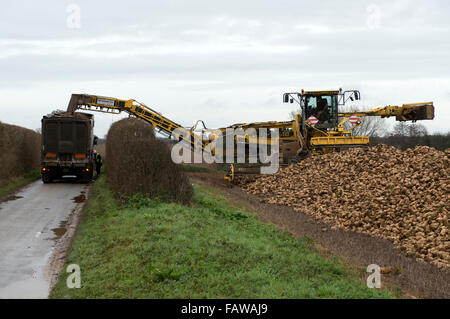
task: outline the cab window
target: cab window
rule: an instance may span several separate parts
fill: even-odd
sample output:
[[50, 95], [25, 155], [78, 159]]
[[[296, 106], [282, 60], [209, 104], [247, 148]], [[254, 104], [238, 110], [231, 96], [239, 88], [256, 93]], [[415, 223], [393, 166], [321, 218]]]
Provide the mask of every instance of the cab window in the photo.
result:
[[337, 117], [337, 96], [331, 95], [324, 95], [320, 96], [307, 96], [305, 100], [306, 112], [306, 119], [312, 115], [316, 117], [319, 121], [316, 126], [318, 128], [332, 127], [336, 125]]

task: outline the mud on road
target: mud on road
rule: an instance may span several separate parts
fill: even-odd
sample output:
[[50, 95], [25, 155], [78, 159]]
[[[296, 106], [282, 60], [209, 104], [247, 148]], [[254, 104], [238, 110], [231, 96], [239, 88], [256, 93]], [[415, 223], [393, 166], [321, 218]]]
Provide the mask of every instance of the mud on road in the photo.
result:
[[[390, 241], [351, 231], [340, 229], [333, 230], [321, 220], [283, 205], [263, 203], [257, 196], [247, 193], [237, 186], [230, 187], [227, 182], [223, 180], [224, 173], [191, 172], [187, 174], [193, 182], [216, 188], [224, 192], [228, 198], [246, 207], [257, 215], [260, 220], [272, 223], [297, 237], [307, 237], [313, 240], [320, 253], [332, 257], [339, 256], [352, 267], [364, 271], [369, 264], [376, 264], [382, 267], [382, 285], [397, 286], [403, 290], [403, 298], [450, 298], [450, 272], [439, 268], [431, 264], [419, 261], [407, 256], [400, 250], [395, 248]], [[362, 281], [369, 275], [364, 273], [360, 276]]]
[[44, 184], [39, 180], [24, 187], [13, 194], [0, 199], [0, 298], [47, 298], [51, 287], [64, 263], [65, 252], [74, 233], [87, 196], [89, 186], [85, 184], [74, 183], [70, 181], [48, 184]]

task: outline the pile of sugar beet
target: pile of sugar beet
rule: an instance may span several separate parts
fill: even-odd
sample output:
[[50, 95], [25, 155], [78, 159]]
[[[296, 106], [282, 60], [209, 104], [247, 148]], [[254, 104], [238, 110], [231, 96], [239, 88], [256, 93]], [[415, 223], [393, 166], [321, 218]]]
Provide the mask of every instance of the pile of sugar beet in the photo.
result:
[[328, 223], [332, 229], [341, 228], [391, 240], [399, 248], [405, 250], [407, 255], [413, 256], [419, 260], [430, 262], [441, 268], [450, 268], [449, 218], [450, 212], [450, 148], [443, 152], [426, 146], [420, 146], [404, 151], [385, 145], [378, 145], [365, 149], [351, 149], [346, 151], [311, 157], [282, 169], [274, 175], [263, 175], [255, 180], [241, 180], [241, 186], [246, 192], [257, 195], [265, 202], [290, 206], [296, 211], [312, 215]]

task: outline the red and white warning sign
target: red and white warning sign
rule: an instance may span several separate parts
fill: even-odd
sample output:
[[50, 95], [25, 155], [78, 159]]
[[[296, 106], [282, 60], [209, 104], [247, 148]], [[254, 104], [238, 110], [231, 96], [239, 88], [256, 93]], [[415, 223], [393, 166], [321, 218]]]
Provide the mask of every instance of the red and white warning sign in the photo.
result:
[[307, 123], [311, 126], [315, 126], [319, 120], [314, 116], [312, 115], [306, 120], [306, 124]]
[[354, 125], [357, 125], [361, 123], [361, 119], [357, 116], [353, 115], [349, 118], [349, 122]]

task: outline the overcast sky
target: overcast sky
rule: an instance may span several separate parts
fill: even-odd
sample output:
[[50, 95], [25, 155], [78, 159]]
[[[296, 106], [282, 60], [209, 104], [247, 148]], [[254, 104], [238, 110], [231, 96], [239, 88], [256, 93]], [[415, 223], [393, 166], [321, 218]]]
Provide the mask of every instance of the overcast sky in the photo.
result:
[[[42, 115], [57, 109], [65, 109], [72, 93], [87, 93], [141, 101], [184, 126], [192, 126], [196, 120], [203, 119], [209, 128], [222, 127], [238, 122], [246, 122], [288, 119], [293, 106], [282, 103], [282, 92], [321, 89], [359, 89], [362, 94], [361, 106], [372, 107], [431, 101], [435, 102], [436, 116], [434, 121], [423, 121], [430, 132], [449, 132], [450, 124], [450, 1], [307, 1], [257, 0], [223, 1], [205, 0], [175, 1], [24, 1], [2, 1], [0, 8], [0, 121], [35, 129], [39, 127]], [[106, 134], [110, 124], [121, 116], [96, 114], [96, 134], [102, 136]]]

